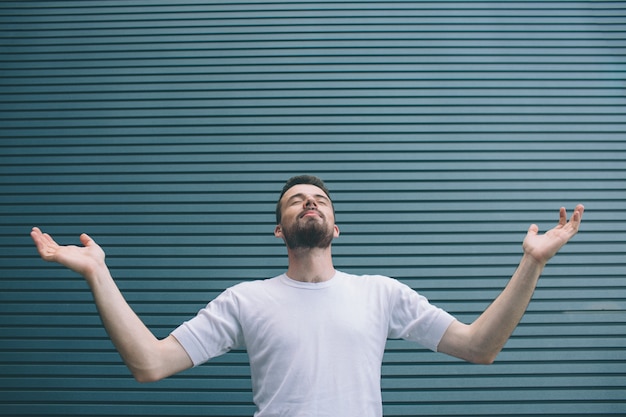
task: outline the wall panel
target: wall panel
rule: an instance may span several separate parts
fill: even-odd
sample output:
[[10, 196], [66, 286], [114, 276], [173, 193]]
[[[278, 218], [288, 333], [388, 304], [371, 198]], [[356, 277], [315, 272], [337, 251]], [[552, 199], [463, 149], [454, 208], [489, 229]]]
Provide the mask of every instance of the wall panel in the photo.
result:
[[106, 249], [108, 264], [130, 304], [157, 336], [164, 336], [230, 284], [281, 274], [286, 265], [284, 247], [272, 236], [274, 204], [283, 181], [304, 171], [322, 176], [332, 189], [342, 235], [334, 244], [336, 268], [352, 273], [381, 273], [401, 279], [466, 322], [473, 320], [497, 296], [518, 263], [525, 230], [535, 221], [543, 231], [555, 223], [558, 207], [585, 203], [587, 210], [582, 231], [547, 267], [526, 316], [493, 366], [470, 365], [398, 340], [389, 340], [383, 367], [383, 396], [386, 416], [442, 415], [626, 415], [626, 238], [626, 57], [626, 2], [616, 1], [371, 1], [339, 2], [283, 0], [238, 2], [133, 0], [129, 1], [4, 1], [0, 5], [0, 402], [7, 415], [57, 415], [250, 416], [253, 412], [246, 352], [236, 351], [164, 381], [144, 386], [133, 381], [104, 332], [85, 283], [76, 275], [38, 260], [27, 233], [36, 224], [66, 243], [76, 243], [78, 234], [87, 231]]

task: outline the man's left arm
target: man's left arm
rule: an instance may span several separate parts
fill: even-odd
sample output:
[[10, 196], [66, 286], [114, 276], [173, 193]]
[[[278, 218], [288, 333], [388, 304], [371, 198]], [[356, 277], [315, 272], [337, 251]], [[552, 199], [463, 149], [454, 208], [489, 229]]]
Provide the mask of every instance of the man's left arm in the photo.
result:
[[547, 262], [578, 232], [584, 209], [583, 205], [578, 205], [568, 222], [565, 208], [560, 208], [560, 217], [558, 225], [544, 234], [539, 236], [537, 225], [531, 225], [525, 238], [523, 244], [524, 253], [519, 265], [503, 292], [494, 301], [473, 323], [469, 325], [456, 321], [448, 327], [436, 350], [475, 363], [489, 364], [493, 362], [516, 327], [524, 314], [532, 296], [539, 278]]

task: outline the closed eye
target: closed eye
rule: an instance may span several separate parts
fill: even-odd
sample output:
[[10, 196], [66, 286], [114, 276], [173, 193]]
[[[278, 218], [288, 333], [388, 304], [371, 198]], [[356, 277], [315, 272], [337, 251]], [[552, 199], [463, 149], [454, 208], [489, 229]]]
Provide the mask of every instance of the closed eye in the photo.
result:
[[[287, 205], [292, 206], [302, 204], [305, 200], [305, 196], [301, 194], [297, 194], [292, 196], [287, 200]], [[328, 206], [330, 204], [330, 200], [325, 196], [320, 194], [314, 196], [316, 203], [320, 205]]]

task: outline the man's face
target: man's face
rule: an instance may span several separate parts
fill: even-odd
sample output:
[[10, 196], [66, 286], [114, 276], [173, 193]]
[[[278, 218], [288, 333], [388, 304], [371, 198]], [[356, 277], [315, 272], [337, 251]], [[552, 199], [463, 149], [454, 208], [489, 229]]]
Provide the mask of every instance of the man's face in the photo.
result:
[[339, 231], [334, 222], [334, 214], [332, 204], [328, 196], [318, 187], [308, 184], [300, 184], [291, 188], [285, 193], [280, 202], [282, 215], [280, 224], [276, 226], [275, 235], [282, 238], [290, 249], [325, 248], [329, 247], [334, 237], [339, 236]]

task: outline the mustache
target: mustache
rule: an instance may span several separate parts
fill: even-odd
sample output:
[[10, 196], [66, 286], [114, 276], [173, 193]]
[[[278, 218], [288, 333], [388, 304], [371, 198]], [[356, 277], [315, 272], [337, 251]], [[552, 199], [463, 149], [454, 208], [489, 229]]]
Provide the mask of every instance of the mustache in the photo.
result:
[[310, 208], [302, 211], [298, 218], [303, 218], [306, 214], [310, 212], [314, 212], [318, 214], [322, 219], [325, 219], [325, 217], [323, 213], [316, 208]]

